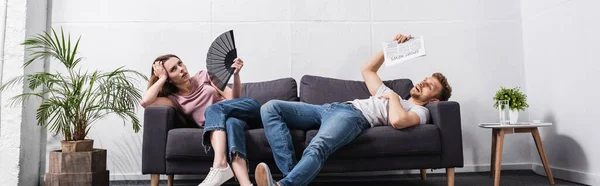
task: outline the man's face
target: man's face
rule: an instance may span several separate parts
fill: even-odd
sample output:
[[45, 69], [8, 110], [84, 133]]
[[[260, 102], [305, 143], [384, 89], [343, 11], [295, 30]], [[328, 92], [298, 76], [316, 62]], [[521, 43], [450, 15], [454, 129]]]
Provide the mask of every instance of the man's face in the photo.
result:
[[437, 96], [441, 93], [442, 87], [442, 86], [438, 79], [433, 77], [426, 77], [425, 79], [418, 83], [410, 90], [410, 94], [412, 98], [413, 98], [426, 103], [432, 102], [439, 101], [436, 97]]

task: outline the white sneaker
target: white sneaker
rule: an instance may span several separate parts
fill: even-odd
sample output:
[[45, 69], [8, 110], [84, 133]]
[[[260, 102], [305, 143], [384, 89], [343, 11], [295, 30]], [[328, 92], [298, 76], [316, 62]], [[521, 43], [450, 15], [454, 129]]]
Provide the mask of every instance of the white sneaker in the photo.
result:
[[217, 168], [211, 168], [210, 171], [204, 180], [197, 186], [219, 186], [230, 179], [233, 178], [234, 175], [228, 163], [226, 168], [219, 169]]

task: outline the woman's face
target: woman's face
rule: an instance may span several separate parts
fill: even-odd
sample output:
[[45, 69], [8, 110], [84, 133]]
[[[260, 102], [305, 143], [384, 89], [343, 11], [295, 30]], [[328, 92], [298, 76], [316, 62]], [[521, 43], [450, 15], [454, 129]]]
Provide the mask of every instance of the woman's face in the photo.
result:
[[172, 57], [163, 63], [166, 72], [167, 72], [169, 79], [172, 83], [176, 85], [185, 83], [190, 80], [190, 77], [188, 73], [187, 68], [183, 62], [178, 58], [174, 57]]

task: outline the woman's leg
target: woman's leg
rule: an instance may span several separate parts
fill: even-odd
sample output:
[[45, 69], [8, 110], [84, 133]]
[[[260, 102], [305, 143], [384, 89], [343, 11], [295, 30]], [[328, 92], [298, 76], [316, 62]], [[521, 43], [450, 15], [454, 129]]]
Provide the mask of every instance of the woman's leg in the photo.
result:
[[[253, 99], [249, 98], [238, 98], [240, 99], [229, 100], [214, 104], [208, 107], [205, 112], [205, 130], [216, 130], [210, 137], [210, 144], [214, 148], [215, 154], [215, 159], [212, 166], [216, 167], [222, 165], [224, 160], [225, 168], [228, 154], [231, 161], [231, 167], [235, 172], [239, 182], [243, 186], [251, 184], [248, 175], [248, 170], [245, 146], [245, 136], [244, 131], [247, 126], [245, 121], [260, 121], [260, 104]], [[206, 139], [207, 135], [203, 135], [204, 138], [203, 142], [206, 150], [210, 150], [209, 144]]]
[[204, 147], [206, 152], [210, 151], [211, 147], [214, 151], [213, 165], [205, 178], [198, 186], [215, 186], [220, 185], [232, 178], [233, 178], [234, 174], [231, 168], [227, 162], [227, 143], [225, 123], [223, 122], [219, 122], [209, 121], [208, 117], [209, 118], [218, 113], [219, 108], [215, 103], [205, 109], [205, 116], [207, 119], [204, 126], [204, 130], [202, 136], [202, 144]]
[[214, 151], [214, 158], [212, 167], [215, 168], [226, 168], [227, 166], [227, 155], [226, 157], [227, 149], [226, 132], [221, 130], [215, 130], [211, 132], [210, 136], [211, 134], [210, 140], [211, 138], [211, 144]]
[[247, 162], [248, 161], [236, 155], [233, 155], [232, 168], [238, 181], [240, 185], [241, 186], [248, 186], [252, 184], [249, 178]]
[[210, 106], [206, 109], [205, 114], [205, 123], [220, 123], [224, 124], [228, 118], [233, 117], [246, 121], [256, 121], [260, 122], [260, 109], [261, 105], [255, 100], [251, 98], [235, 98], [237, 99], [228, 100], [217, 103]]
[[[221, 125], [204, 125], [206, 126], [211, 126], [211, 129], [205, 129], [203, 136], [209, 138], [211, 147], [214, 149], [214, 156], [213, 165], [205, 178], [198, 186], [216, 186], [220, 185], [234, 177], [234, 174], [231, 168], [227, 163], [226, 148], [226, 133], [223, 125], [221, 130]], [[206, 138], [205, 138], [203, 144], [206, 144]], [[205, 145], [205, 148], [210, 149], [210, 148]]]
[[[205, 122], [203, 138], [203, 144], [207, 152], [209, 151], [212, 145], [213, 141], [212, 136], [217, 136], [217, 141], [225, 141], [224, 145], [219, 146], [225, 148], [225, 151], [220, 151], [226, 154], [226, 150], [225, 146], [227, 145], [226, 140], [222, 140], [223, 138], [218, 136], [223, 136], [226, 138], [225, 132], [221, 133], [223, 134], [211, 135], [213, 131], [226, 131], [226, 120], [233, 117], [238, 118], [245, 121], [260, 121], [260, 104], [256, 100], [249, 98], [240, 98], [236, 99], [230, 100], [220, 102], [209, 106], [205, 111]], [[215, 158], [217, 153], [215, 149]]]
[[240, 119], [233, 117], [231, 117], [226, 120], [227, 143], [228, 153], [231, 162], [231, 166], [240, 185], [243, 186], [249, 186], [251, 183], [248, 173], [247, 157], [245, 139], [245, 128], [247, 128], [246, 122]]

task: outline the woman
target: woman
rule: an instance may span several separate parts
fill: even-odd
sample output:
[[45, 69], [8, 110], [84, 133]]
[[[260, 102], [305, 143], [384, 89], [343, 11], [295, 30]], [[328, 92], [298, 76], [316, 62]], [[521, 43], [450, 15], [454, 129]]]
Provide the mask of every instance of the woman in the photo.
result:
[[[144, 95], [142, 102], [144, 108], [151, 105], [160, 105], [173, 107], [192, 117], [197, 124], [204, 129], [202, 141], [206, 151], [214, 148], [214, 161], [209, 173], [200, 186], [215, 186], [220, 185], [233, 177], [234, 172], [241, 186], [253, 185], [249, 180], [245, 145], [244, 130], [247, 121], [260, 121], [260, 104], [251, 98], [241, 98], [241, 86], [239, 74], [244, 62], [237, 57], [234, 61], [234, 82], [232, 88], [227, 87], [223, 92], [212, 83], [207, 72], [202, 70], [190, 78], [186, 67], [178, 56], [168, 54], [159, 57], [154, 61], [147, 91]], [[231, 161], [231, 167], [227, 163]]]

